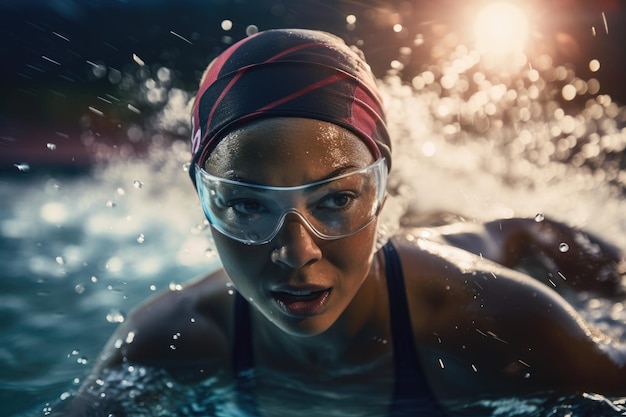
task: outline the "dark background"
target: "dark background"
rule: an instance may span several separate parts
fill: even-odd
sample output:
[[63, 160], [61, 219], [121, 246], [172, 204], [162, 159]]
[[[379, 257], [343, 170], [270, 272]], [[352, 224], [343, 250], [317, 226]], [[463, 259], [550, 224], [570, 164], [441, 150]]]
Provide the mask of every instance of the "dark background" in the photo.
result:
[[[248, 25], [255, 25], [261, 30], [280, 27], [299, 27], [321, 29], [336, 33], [351, 43], [359, 42], [377, 76], [384, 76], [402, 46], [411, 46], [412, 52], [400, 74], [407, 81], [433, 62], [432, 46], [445, 35], [454, 34], [459, 43], [469, 43], [472, 13], [488, 2], [481, 0], [416, 0], [404, 1], [382, 0], [105, 0], [4, 0], [0, 5], [0, 52], [3, 58], [0, 73], [0, 172], [17, 174], [16, 164], [27, 162], [32, 172], [53, 167], [84, 170], [94, 162], [81, 137], [87, 128], [102, 140], [123, 140], [122, 125], [140, 121], [153, 111], [138, 99], [139, 82], [162, 66], [174, 71], [172, 86], [194, 92], [199, 76], [211, 59], [231, 42], [244, 37]], [[532, 27], [531, 52], [551, 55], [554, 65], [566, 65], [584, 80], [594, 76], [601, 82], [601, 93], [608, 93], [619, 103], [626, 103], [626, 85], [624, 79], [626, 3], [618, 0], [529, 0], [519, 3], [528, 9]], [[108, 73], [119, 71], [123, 79], [113, 82], [106, 76], [94, 75], [94, 65], [101, 65]], [[592, 58], [601, 62], [601, 70], [592, 74], [587, 67]], [[345, 16], [354, 14], [358, 21], [352, 30], [347, 29]], [[219, 25], [225, 18], [233, 21], [233, 28], [225, 32]], [[95, 116], [88, 106], [104, 110], [106, 117]], [[417, 47], [412, 42], [419, 33], [425, 42]], [[133, 59], [133, 53], [147, 64], [142, 68]], [[404, 26], [399, 34], [391, 29], [397, 22]], [[45, 147], [47, 143], [58, 144], [53, 153]], [[98, 97], [112, 97], [119, 100], [108, 103]], [[135, 106], [140, 112], [129, 111], [127, 104]]]

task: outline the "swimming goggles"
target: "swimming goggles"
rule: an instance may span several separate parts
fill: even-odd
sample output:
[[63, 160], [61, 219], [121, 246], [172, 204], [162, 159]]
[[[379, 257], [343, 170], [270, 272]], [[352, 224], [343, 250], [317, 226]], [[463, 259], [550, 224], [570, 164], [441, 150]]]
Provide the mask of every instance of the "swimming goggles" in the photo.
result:
[[259, 245], [270, 242], [277, 234], [283, 225], [288, 214], [298, 216], [303, 224], [318, 238], [326, 240], [340, 239], [355, 234], [370, 224], [376, 217], [384, 201], [387, 176], [387, 167], [385, 159], [381, 158], [369, 166], [324, 180], [298, 186], [284, 187], [275, 187], [248, 183], [217, 177], [196, 166], [196, 183], [203, 210], [210, 224], [219, 232], [244, 244]]

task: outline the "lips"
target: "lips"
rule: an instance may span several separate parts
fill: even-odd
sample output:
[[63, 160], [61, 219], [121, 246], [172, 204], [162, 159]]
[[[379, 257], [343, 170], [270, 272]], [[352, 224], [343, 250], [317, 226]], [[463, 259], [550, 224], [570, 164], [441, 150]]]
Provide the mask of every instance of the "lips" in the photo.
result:
[[285, 288], [277, 291], [272, 291], [272, 295], [277, 304], [289, 315], [297, 317], [309, 317], [320, 313], [326, 305], [331, 292], [332, 288]]

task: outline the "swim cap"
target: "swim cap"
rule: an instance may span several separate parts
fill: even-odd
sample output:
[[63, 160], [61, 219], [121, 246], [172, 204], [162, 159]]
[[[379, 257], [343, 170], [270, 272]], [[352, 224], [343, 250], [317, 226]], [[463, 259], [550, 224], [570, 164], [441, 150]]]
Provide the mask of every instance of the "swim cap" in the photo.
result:
[[325, 32], [297, 29], [277, 29], [257, 33], [234, 44], [227, 49], [210, 64], [201, 82], [192, 110], [192, 163], [190, 167], [190, 176], [195, 183], [195, 164], [202, 165], [211, 151], [224, 136], [235, 128], [254, 119], [270, 117], [305, 117], [330, 122], [352, 131], [367, 144], [376, 159], [384, 155], [390, 167], [390, 145], [381, 98], [377, 90], [374, 78], [364, 60], [339, 38]]

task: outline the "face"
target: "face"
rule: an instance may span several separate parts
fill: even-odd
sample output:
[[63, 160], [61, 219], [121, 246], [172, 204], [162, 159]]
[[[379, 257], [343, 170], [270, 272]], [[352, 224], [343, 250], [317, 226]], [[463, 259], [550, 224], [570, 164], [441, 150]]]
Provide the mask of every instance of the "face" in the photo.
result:
[[[239, 242], [212, 229], [212, 234], [223, 264], [237, 290], [268, 319], [287, 333], [304, 336], [322, 333], [334, 323], [354, 298], [370, 270], [376, 233], [376, 220], [353, 235], [334, 240], [319, 239], [297, 214], [289, 213], [277, 234], [270, 242], [260, 245], [251, 245]], [[207, 160], [204, 170], [215, 176], [255, 184], [278, 187], [290, 187], [311, 183], [363, 168], [373, 163], [375, 159], [365, 144], [357, 137], [347, 130], [327, 122], [298, 118], [271, 118], [259, 120], [233, 131], [220, 141]]]

